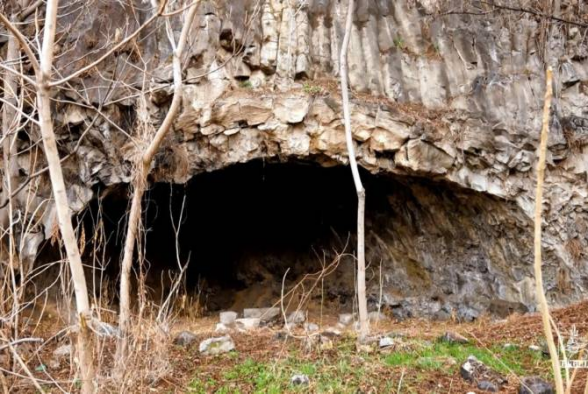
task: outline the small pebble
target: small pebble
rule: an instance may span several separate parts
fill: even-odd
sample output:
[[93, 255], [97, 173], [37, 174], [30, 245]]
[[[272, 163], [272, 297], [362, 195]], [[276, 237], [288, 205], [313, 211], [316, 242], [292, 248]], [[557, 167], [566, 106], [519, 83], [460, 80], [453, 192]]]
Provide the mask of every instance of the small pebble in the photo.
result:
[[294, 385], [309, 385], [310, 383], [310, 381], [307, 375], [301, 374], [296, 374], [298, 375], [294, 375], [291, 379], [291, 383]]
[[383, 337], [379, 339], [379, 346], [381, 349], [384, 348], [390, 347], [394, 345], [394, 342], [392, 338], [388, 337]]

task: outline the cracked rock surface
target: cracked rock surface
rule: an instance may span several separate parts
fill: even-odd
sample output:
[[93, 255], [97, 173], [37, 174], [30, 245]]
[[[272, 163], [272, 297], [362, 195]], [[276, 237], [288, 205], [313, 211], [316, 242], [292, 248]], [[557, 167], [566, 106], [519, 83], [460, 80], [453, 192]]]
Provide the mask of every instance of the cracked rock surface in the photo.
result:
[[[359, 164], [371, 173], [396, 177], [403, 187], [388, 198], [391, 215], [375, 217], [368, 239], [368, 253], [383, 259], [383, 301], [397, 317], [424, 316], [447, 318], [454, 313], [469, 321], [485, 311], [498, 315], [535, 309], [532, 263], [532, 243], [536, 153], [541, 125], [545, 62], [554, 67], [555, 93], [550, 130], [544, 204], [544, 270], [546, 291], [552, 305], [563, 305], [584, 298], [587, 289], [588, 203], [588, 50], [583, 26], [558, 26], [543, 46], [536, 40], [542, 23], [532, 15], [497, 13], [481, 16], [443, 13], [455, 3], [445, 1], [357, 0], [349, 54], [353, 135]], [[339, 49], [343, 35], [346, 1], [217, 0], [201, 2], [187, 45], [181, 109], [171, 133], [155, 159], [151, 182], [185, 183], [195, 175], [258, 159], [273, 161], [309, 161], [325, 167], [348, 164], [338, 86]], [[98, 184], [105, 191], [130, 182], [132, 163], [145, 144], [140, 139], [140, 130], [157, 127], [167, 109], [172, 95], [170, 53], [162, 21], [149, 27], [99, 68], [101, 73], [87, 72], [71, 82], [76, 89], [60, 90], [54, 112], [61, 152], [73, 156], [63, 163], [72, 212], [81, 212], [96, 195]], [[137, 1], [111, 2], [81, 9], [75, 2], [63, 1], [64, 12], [58, 23], [63, 34], [55, 66], [64, 76], [83, 66], [81, 57], [97, 58], [120, 31], [132, 31], [149, 16], [144, 3]], [[56, 224], [52, 204], [39, 215], [39, 225], [20, 245], [26, 257], [34, 261], [39, 244], [50, 237]], [[40, 179], [33, 207], [50, 195], [48, 181]], [[23, 178], [29, 173], [33, 150], [18, 158]], [[562, 1], [562, 15], [575, 11], [570, 1]], [[146, 102], [141, 102], [136, 90], [147, 83]], [[20, 152], [30, 147], [30, 141], [18, 140]], [[367, 290], [378, 298], [379, 283]], [[180, 30], [182, 16], [176, 16], [174, 30]], [[137, 68], [147, 70], [146, 82]]]

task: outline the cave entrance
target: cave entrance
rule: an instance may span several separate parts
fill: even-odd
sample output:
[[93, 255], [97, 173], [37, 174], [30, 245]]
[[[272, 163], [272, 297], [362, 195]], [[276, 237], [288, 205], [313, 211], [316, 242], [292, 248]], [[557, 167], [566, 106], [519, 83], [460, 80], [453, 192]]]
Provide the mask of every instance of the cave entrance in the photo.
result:
[[[354, 253], [354, 241], [350, 238], [356, 229], [356, 195], [350, 171], [347, 167], [324, 168], [312, 163], [268, 163], [261, 161], [254, 161], [195, 176], [184, 185], [158, 183], [153, 185], [144, 199], [144, 222], [145, 236], [144, 251], [145, 265], [148, 269], [147, 284], [156, 298], [166, 291], [165, 283], [171, 271], [179, 272], [179, 266], [188, 263], [185, 279], [185, 289], [211, 311], [233, 308], [260, 307], [271, 305], [279, 299], [284, 275], [288, 272], [285, 284], [290, 285], [306, 274], [317, 272], [339, 252]], [[109, 248], [111, 255], [120, 255], [123, 241], [124, 215], [128, 205], [125, 189], [101, 199], [106, 234], [110, 234]], [[353, 302], [354, 286], [353, 259], [349, 257], [342, 261], [335, 275], [342, 289], [329, 297], [336, 300], [338, 305]], [[368, 204], [377, 198], [375, 194], [368, 198]], [[366, 172], [363, 178], [377, 179]]]
[[177, 264], [175, 235], [172, 222], [181, 223], [178, 240], [180, 263], [189, 262], [186, 277], [187, 288], [197, 292], [209, 310], [267, 306], [276, 302], [280, 294], [282, 279], [287, 270], [290, 281], [320, 269], [319, 256], [332, 251], [335, 233], [344, 237], [355, 229], [355, 194], [349, 170], [343, 167], [323, 168], [308, 164], [267, 164], [261, 161], [255, 161], [196, 176], [185, 185], [156, 184], [148, 196], [147, 215], [146, 257], [154, 273]]
[[[338, 266], [312, 295], [308, 307], [318, 306], [347, 311], [354, 310], [355, 292], [356, 195], [349, 167], [328, 167], [306, 162], [270, 163], [259, 160], [195, 176], [186, 185], [154, 183], [144, 199], [144, 241], [142, 248], [148, 293], [156, 303], [169, 292], [169, 276], [180, 272], [179, 266], [188, 264], [183, 291], [207, 311], [270, 306], [279, 300], [285, 273], [285, 288], [290, 289], [305, 275], [315, 273], [344, 252]], [[454, 316], [470, 321], [488, 310], [501, 316], [515, 310], [526, 311], [531, 292], [526, 284], [531, 276], [532, 239], [525, 229], [529, 220], [514, 203], [453, 185], [417, 177], [372, 174], [362, 170], [362, 179], [367, 190], [366, 211], [366, 288], [370, 311], [382, 305], [397, 317], [426, 316], [445, 319]], [[103, 242], [111, 295], [119, 293], [116, 284], [128, 209], [128, 188], [108, 188], [85, 213], [86, 234], [92, 234], [96, 222], [103, 223], [108, 242]], [[97, 212], [102, 212], [102, 220], [96, 221]], [[93, 248], [86, 245], [86, 258]]]

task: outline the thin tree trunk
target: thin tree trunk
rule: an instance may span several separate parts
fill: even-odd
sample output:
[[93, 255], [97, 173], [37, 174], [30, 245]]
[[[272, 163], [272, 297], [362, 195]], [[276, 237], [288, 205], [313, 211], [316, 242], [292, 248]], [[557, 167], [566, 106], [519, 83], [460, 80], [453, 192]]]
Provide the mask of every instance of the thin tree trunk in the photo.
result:
[[[13, 310], [17, 312], [19, 303], [19, 292], [17, 288], [16, 271], [20, 270], [23, 275], [20, 259], [15, 258], [15, 238], [13, 222], [13, 201], [12, 196], [13, 190], [17, 188], [18, 174], [18, 167], [16, 162], [17, 150], [16, 141], [19, 116], [15, 108], [17, 104], [17, 91], [18, 87], [16, 75], [5, 70], [4, 77], [4, 102], [2, 116], [3, 151], [4, 171], [3, 199], [7, 204], [7, 208], [2, 214], [2, 227], [7, 229], [8, 262], [7, 267], [9, 271], [13, 289]], [[6, 58], [7, 63], [11, 68], [17, 63], [19, 56], [18, 42], [12, 33], [8, 39]], [[12, 338], [17, 339], [19, 334], [19, 313], [14, 313], [12, 322], [14, 334]], [[12, 17], [12, 23], [16, 18]]]
[[359, 318], [360, 328], [359, 337], [363, 340], [369, 333], [369, 323], [367, 313], [367, 306], [365, 280], [365, 232], [364, 228], [365, 212], [365, 190], [362, 183], [355, 155], [352, 136], [348, 91], [347, 55], [352, 26], [354, 6], [354, 0], [349, 0], [347, 15], [345, 32], [340, 55], [340, 72], [342, 95], [344, 121], [347, 147], [350, 165], [358, 198], [357, 237], [357, 283]]
[[117, 362], [123, 363], [126, 358], [128, 343], [128, 331], [130, 324], [130, 275], [134, 254], [135, 243], [141, 215], [142, 205], [142, 199], [145, 189], [145, 180], [143, 164], [141, 161], [136, 170], [135, 179], [133, 183], [134, 192], [131, 204], [131, 209], [130, 211], [121, 270], [120, 297], [119, 326], [121, 334], [117, 351]]
[[547, 343], [552, 363], [552, 367], [554, 375], [556, 392], [559, 394], [564, 394], [564, 388], [558, 354], [553, 338], [553, 334], [550, 322], [550, 316], [548, 303], [544, 291], [542, 272], [542, 231], [543, 185], [545, 173], [547, 144], [548, 140], [549, 122], [552, 94], [552, 69], [549, 67], [546, 74], [546, 88], [543, 115], [543, 124], [540, 138], [539, 157], [537, 168], [537, 180], [535, 204], [534, 231], [534, 265], [536, 288], [536, 295], [539, 308], [541, 313], [544, 333]]
[[87, 319], [91, 317], [89, 301], [85, 277], [81, 257], [71, 219], [71, 214], [52, 122], [50, 92], [49, 86], [52, 68], [58, 4], [58, 0], [47, 0], [46, 15], [40, 61], [40, 71], [37, 75], [37, 96], [39, 115], [39, 120], [45, 154], [47, 160], [59, 226], [65, 248], [72, 277], [76, 299], [76, 304], [80, 322], [78, 337], [78, 357], [81, 371], [82, 393], [87, 394], [94, 392], [94, 373], [91, 340], [87, 323]]
[[[11, 191], [15, 189], [16, 182], [18, 175], [18, 167], [15, 162], [16, 152], [16, 129], [15, 124], [17, 117], [17, 113], [15, 109], [9, 105], [4, 104], [3, 109], [2, 132], [4, 137], [3, 146], [3, 153], [5, 173], [5, 183], [8, 193], [4, 198], [9, 198]], [[5, 102], [12, 104], [15, 108], [17, 105], [16, 97], [18, 86], [15, 74], [6, 71], [4, 77], [4, 83], [3, 85]], [[19, 54], [17, 41], [13, 35], [9, 35], [7, 47], [6, 62], [10, 65], [15, 64], [18, 60]], [[11, 131], [14, 134], [10, 135]]]
[[[132, 199], [121, 270], [119, 327], [121, 331], [121, 338], [118, 345], [117, 354], [117, 363], [122, 363], [127, 357], [128, 339], [130, 324], [130, 274], [133, 261], [135, 244], [142, 211], [142, 199], [147, 183], [147, 179], [153, 159], [166, 135], [169, 131], [180, 107], [182, 87], [182, 66], [181, 59], [189, 31], [196, 12], [198, 2], [194, 2], [190, 8], [182, 29], [177, 47], [172, 40], [173, 55], [174, 95], [169, 109], [164, 120], [138, 163], [133, 184], [134, 194]], [[171, 41], [173, 36], [169, 35]]]

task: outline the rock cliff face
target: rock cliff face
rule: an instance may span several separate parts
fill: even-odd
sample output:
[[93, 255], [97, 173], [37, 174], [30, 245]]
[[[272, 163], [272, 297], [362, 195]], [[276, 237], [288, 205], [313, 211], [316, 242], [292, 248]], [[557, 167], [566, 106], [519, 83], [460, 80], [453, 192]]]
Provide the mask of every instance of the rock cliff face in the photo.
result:
[[[588, 287], [588, 109], [588, 50], [580, 3], [564, 1], [559, 15], [575, 23], [556, 23], [529, 13], [496, 9], [488, 5], [428, 0], [357, 0], [349, 56], [354, 136], [359, 164], [371, 173], [394, 178], [398, 187], [387, 191], [389, 207], [375, 214], [369, 229], [368, 259], [383, 261], [383, 301], [402, 315], [437, 316], [457, 312], [462, 318], [473, 318], [482, 313], [533, 309], [532, 242], [536, 152], [541, 124], [545, 63], [555, 67], [555, 89], [545, 190], [545, 233], [544, 237], [546, 289], [554, 305], [584, 298]], [[195, 175], [258, 159], [293, 162], [310, 161], [327, 167], [347, 164], [338, 80], [339, 50], [343, 34], [346, 0], [201, 1], [185, 58], [185, 83], [181, 112], [156, 161], [152, 181], [184, 183]], [[80, 211], [101, 191], [131, 180], [132, 160], [144, 144], [142, 137], [156, 127], [170, 100], [172, 75], [164, 23], [159, 21], [99, 67], [76, 79], [68, 89], [59, 92], [55, 110], [63, 154], [74, 152], [64, 164], [71, 185], [72, 209]], [[96, 3], [87, 8], [73, 2], [65, 7], [56, 70], [64, 76], [100, 55], [114, 41], [141, 24], [150, 14], [145, 3], [122, 2]], [[51, 234], [53, 217], [50, 210], [43, 217], [44, 232], [39, 232], [29, 250]], [[23, 173], [29, 172], [30, 154], [22, 153], [20, 161]], [[369, 295], [378, 300], [379, 284], [372, 282]], [[172, 25], [177, 33], [182, 23], [182, 16], [174, 16]], [[39, 196], [48, 195], [46, 184], [40, 184]], [[19, 148], [24, 151], [30, 142], [22, 140]]]

